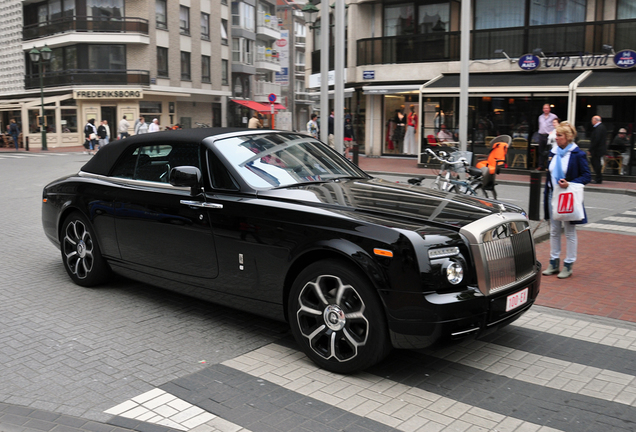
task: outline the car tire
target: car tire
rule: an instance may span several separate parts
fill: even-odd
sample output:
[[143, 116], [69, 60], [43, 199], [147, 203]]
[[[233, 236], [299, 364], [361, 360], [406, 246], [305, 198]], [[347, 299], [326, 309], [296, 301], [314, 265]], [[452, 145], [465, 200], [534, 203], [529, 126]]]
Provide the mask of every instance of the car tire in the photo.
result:
[[352, 266], [333, 260], [323, 260], [310, 265], [299, 274], [293, 283], [288, 304], [289, 319], [293, 335], [304, 353], [319, 366], [332, 372], [346, 374], [365, 369], [381, 361], [391, 350], [386, 321], [379, 297], [366, 277]]
[[107, 282], [111, 275], [111, 270], [102, 255], [93, 230], [90, 224], [84, 216], [77, 212], [68, 216], [65, 220], [62, 226], [60, 242], [61, 244], [61, 255], [64, 266], [71, 279], [78, 285], [86, 287], [92, 287]]

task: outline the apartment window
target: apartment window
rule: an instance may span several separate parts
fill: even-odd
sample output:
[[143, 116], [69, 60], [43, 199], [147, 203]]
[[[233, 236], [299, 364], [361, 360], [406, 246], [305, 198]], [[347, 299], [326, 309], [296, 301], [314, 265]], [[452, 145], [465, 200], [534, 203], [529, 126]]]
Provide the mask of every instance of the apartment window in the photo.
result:
[[386, 6], [384, 9], [384, 36], [392, 36], [409, 35], [415, 33], [414, 8], [413, 4], [401, 4], [403, 5]]
[[221, 64], [221, 84], [223, 85], [227, 85], [229, 84], [228, 77], [229, 65], [229, 61], [224, 59], [222, 59]]
[[167, 29], [167, 0], [156, 0], [155, 9], [156, 23], [156, 27], [160, 29]]
[[157, 75], [160, 77], [169, 77], [168, 64], [168, 48], [161, 47], [157, 47]]
[[187, 81], [191, 80], [191, 66], [190, 53], [188, 52], [183, 52], [182, 50], [181, 55], [181, 79], [183, 80], [187, 80]]
[[255, 31], [255, 10], [254, 6], [241, 2], [232, 2], [232, 25], [243, 28], [250, 31]]
[[585, 22], [586, 0], [561, 0], [558, 2], [547, 0], [533, 0], [530, 5], [530, 25], [547, 25], [568, 23]]
[[475, 16], [475, 29], [494, 29], [512, 27], [519, 27], [524, 25], [525, 19], [525, 1], [495, 0], [476, 0], [474, 4]]
[[205, 40], [210, 40], [210, 15], [206, 13], [201, 13], [201, 38]]
[[190, 18], [189, 20], [190, 8], [188, 7], [180, 5], [180, 33], [184, 35], [190, 35]]
[[[49, 67], [51, 71], [60, 71], [64, 70], [77, 69], [77, 46], [66, 46], [68, 47], [55, 48], [51, 51], [53, 51]], [[35, 74], [37, 74], [37, 67], [35, 67]]]
[[88, 47], [89, 69], [94, 70], [126, 70], [126, 51], [124, 45], [89, 45]]
[[616, 19], [620, 20], [625, 19], [629, 19], [636, 18], [636, 0], [618, 0], [617, 8]]
[[437, 3], [439, 4], [420, 5], [418, 8], [418, 27], [419, 33], [424, 34], [436, 32], [449, 32], [450, 8], [450, 3]]
[[254, 65], [253, 51], [254, 53], [254, 41], [249, 39], [243, 38], [232, 38], [232, 58], [233, 62], [241, 63], [250, 65]]
[[124, 0], [87, 0], [86, 3], [87, 11], [87, 15], [96, 18], [120, 19], [125, 16]]
[[221, 19], [221, 25], [220, 29], [221, 33], [221, 44], [224, 45], [228, 45], [228, 34], [227, 29], [228, 21], [224, 19]]
[[[37, 5], [37, 22], [42, 23], [62, 18], [64, 16], [73, 16], [75, 12], [75, 0], [48, 0]], [[33, 9], [29, 5], [25, 5], [25, 11], [28, 16]], [[25, 14], [25, 24], [29, 24], [31, 23], [27, 16]]]
[[201, 60], [202, 70], [201, 77], [201, 81], [205, 83], [210, 83], [211, 81], [211, 73], [210, 60], [211, 60], [210, 56], [202, 55]]

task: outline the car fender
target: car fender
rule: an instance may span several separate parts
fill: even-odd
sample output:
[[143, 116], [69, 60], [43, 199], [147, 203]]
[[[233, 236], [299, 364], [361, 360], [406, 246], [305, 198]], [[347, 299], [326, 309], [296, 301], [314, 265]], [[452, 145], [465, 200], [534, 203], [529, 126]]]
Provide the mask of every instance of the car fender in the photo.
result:
[[288, 269], [285, 279], [283, 294], [283, 301], [285, 313], [287, 316], [287, 306], [289, 294], [292, 285], [298, 274], [308, 265], [317, 261], [330, 258], [336, 258], [352, 264], [366, 277], [378, 293], [378, 297], [382, 302], [382, 297], [379, 292], [389, 286], [386, 274], [379, 262], [360, 246], [348, 240], [339, 238], [317, 241], [303, 251], [296, 254], [294, 259]]

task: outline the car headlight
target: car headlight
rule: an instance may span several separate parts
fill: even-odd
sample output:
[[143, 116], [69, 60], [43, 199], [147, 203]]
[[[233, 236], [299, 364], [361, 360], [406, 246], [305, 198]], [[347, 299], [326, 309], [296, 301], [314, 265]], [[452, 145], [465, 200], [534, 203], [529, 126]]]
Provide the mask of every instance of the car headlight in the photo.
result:
[[449, 283], [453, 285], [456, 285], [462, 282], [464, 277], [464, 269], [460, 262], [452, 261], [446, 268], [446, 276]]

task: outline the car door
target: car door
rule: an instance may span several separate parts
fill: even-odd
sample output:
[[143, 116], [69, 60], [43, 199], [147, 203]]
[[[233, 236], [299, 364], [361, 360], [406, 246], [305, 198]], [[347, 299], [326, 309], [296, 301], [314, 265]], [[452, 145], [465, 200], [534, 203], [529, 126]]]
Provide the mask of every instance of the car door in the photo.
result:
[[192, 197], [189, 189], [171, 186], [168, 182], [169, 170], [177, 166], [195, 166], [201, 169], [200, 144], [177, 142], [159, 142], [151, 146], [144, 145], [132, 150], [113, 172], [113, 177], [121, 178], [121, 187], [116, 193], [115, 202], [116, 216], [115, 221], [117, 237], [122, 260], [131, 264], [144, 267], [148, 271], [159, 276], [190, 283], [206, 285], [205, 280], [215, 278], [218, 274], [217, 254], [206, 208], [187, 204], [196, 199]]

